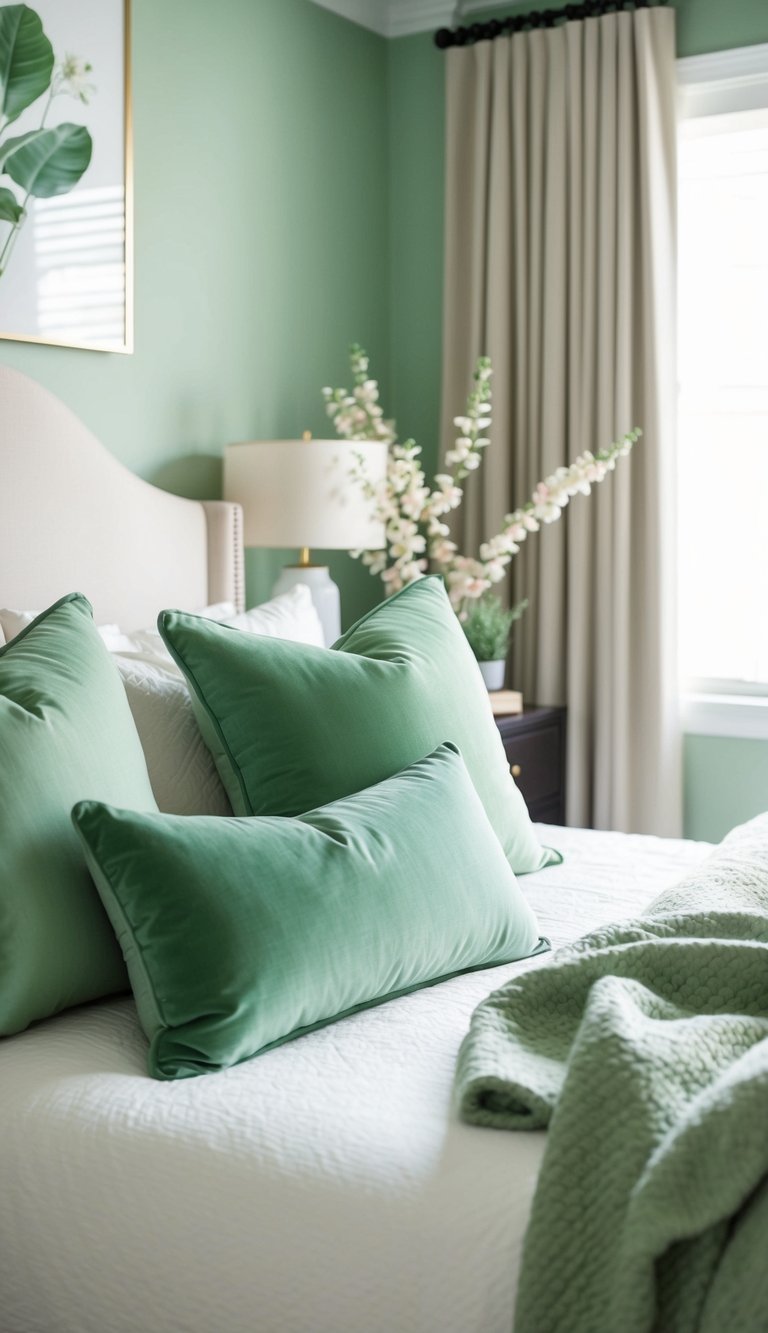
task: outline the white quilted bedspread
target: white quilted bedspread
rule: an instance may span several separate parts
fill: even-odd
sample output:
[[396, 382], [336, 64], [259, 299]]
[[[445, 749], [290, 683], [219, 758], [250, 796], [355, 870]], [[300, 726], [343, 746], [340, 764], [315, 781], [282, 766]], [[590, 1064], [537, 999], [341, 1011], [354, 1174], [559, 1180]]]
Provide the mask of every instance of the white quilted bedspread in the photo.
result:
[[[467, 975], [355, 1015], [222, 1074], [171, 1084], [154, 1082], [144, 1073], [145, 1045], [130, 999], [83, 1007], [0, 1044], [0, 1333], [428, 1333], [510, 1333], [520, 1248], [543, 1146], [544, 1134], [497, 1133], [458, 1123], [451, 1101], [455, 1058], [474, 1005], [526, 963]], [[556, 945], [614, 916], [633, 914], [707, 851], [707, 845], [542, 827], [541, 835], [565, 852], [566, 863], [521, 880], [545, 932]]]

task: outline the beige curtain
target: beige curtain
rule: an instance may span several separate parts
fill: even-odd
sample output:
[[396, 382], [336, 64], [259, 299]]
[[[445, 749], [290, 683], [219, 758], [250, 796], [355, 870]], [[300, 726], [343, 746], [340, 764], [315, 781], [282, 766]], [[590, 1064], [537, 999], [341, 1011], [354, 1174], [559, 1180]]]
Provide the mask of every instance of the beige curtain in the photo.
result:
[[503, 514], [528, 498], [536, 482], [586, 449], [594, 451], [638, 424], [645, 434], [633, 452], [589, 498], [575, 497], [561, 522], [533, 536], [513, 562], [510, 596], [531, 598], [513, 647], [511, 680], [532, 701], [568, 705], [567, 820], [576, 825], [673, 835], [680, 830], [680, 741], [676, 699], [674, 583], [675, 259], [675, 118], [674, 11], [648, 8], [522, 33], [448, 51], [446, 225], [442, 444], [449, 447], [477, 354], [488, 352], [494, 360], [492, 443], [480, 472], [470, 477], [458, 519], [460, 548], [470, 554], [500, 527]]

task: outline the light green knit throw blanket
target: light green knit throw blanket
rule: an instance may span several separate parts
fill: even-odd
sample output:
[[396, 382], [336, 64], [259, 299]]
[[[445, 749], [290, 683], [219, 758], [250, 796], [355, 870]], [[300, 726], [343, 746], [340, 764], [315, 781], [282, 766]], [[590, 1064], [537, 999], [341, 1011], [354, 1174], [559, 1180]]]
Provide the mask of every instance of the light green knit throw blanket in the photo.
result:
[[757, 1333], [768, 1328], [768, 820], [767, 814], [736, 830], [682, 883], [656, 900], [641, 918], [597, 930], [553, 955], [550, 963], [505, 985], [477, 1008], [459, 1057], [457, 1089], [461, 1116], [474, 1124], [506, 1129], [548, 1128], [548, 1138], [525, 1244], [514, 1329], [516, 1333]]

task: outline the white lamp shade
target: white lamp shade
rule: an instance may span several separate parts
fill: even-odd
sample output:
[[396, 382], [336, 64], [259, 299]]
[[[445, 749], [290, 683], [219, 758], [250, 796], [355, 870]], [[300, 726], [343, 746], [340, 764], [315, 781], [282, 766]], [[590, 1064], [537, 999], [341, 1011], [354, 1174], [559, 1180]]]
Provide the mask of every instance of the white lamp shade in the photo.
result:
[[311, 439], [307, 441], [286, 440], [239, 443], [225, 447], [223, 498], [239, 503], [244, 511], [244, 546], [354, 550], [359, 549], [382, 549], [385, 545], [384, 525], [371, 517], [372, 501], [364, 496], [361, 484], [353, 478], [362, 457], [366, 478], [375, 483], [385, 478], [388, 446], [383, 442]]

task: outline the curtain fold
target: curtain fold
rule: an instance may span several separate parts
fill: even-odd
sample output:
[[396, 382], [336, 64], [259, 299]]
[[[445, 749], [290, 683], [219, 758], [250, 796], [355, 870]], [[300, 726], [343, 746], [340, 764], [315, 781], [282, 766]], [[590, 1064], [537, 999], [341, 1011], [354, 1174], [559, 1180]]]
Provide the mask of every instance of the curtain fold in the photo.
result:
[[517, 631], [511, 660], [513, 681], [531, 700], [568, 704], [568, 823], [672, 835], [679, 833], [681, 813], [680, 743], [675, 655], [674, 446], [675, 410], [675, 111], [674, 10], [658, 8], [616, 13], [447, 51], [446, 225], [442, 441], [449, 448], [475, 358], [485, 352], [494, 359], [493, 440], [481, 470], [469, 479], [455, 528], [461, 549], [469, 554], [500, 528], [504, 514], [528, 498], [536, 482], [587, 449], [595, 451], [638, 424], [644, 438], [589, 499], [575, 498], [562, 521], [529, 540], [512, 563], [511, 597], [528, 596], [531, 604]]

